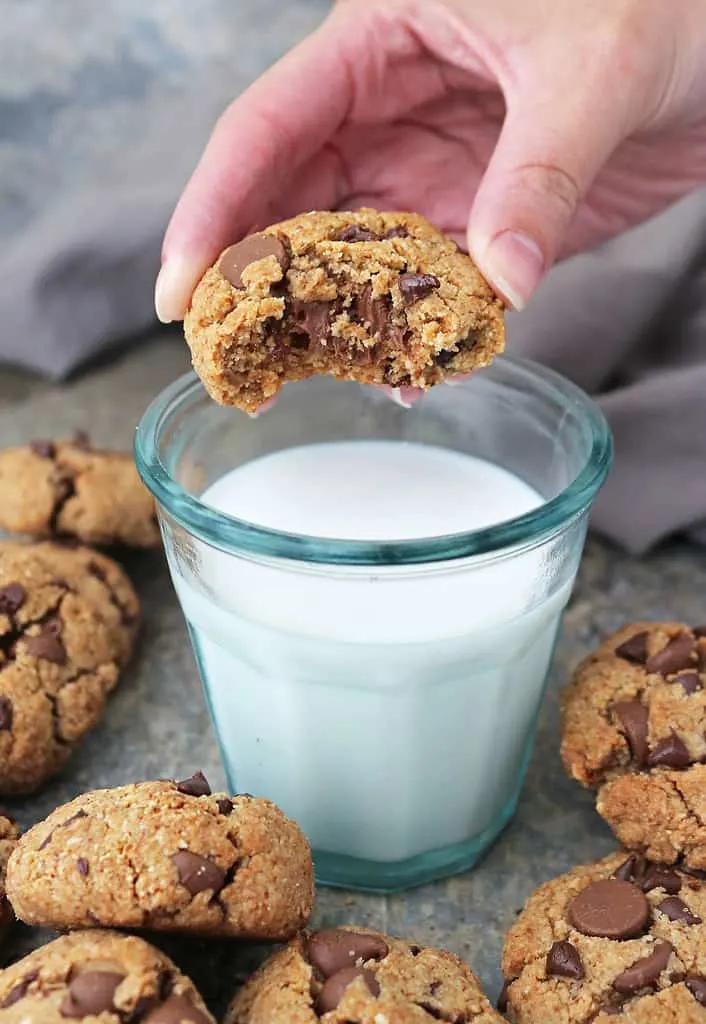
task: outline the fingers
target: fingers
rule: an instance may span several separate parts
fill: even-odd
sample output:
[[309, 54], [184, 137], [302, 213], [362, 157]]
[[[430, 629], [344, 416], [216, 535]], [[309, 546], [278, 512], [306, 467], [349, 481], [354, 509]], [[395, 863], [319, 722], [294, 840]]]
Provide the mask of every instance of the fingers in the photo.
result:
[[[256, 226], [267, 209], [279, 200], [298, 170], [328, 141], [344, 121], [352, 99], [353, 81], [347, 70], [347, 59], [357, 39], [347, 12], [336, 11], [323, 26], [280, 61], [229, 107], [220, 118], [203, 155], [174, 212], [164, 240], [162, 266], [156, 286], [155, 301], [158, 317], [164, 322], [182, 318], [199, 277], [226, 246]], [[323, 202], [315, 205], [334, 205], [335, 197], [330, 194], [335, 186], [330, 173], [322, 177]], [[315, 180], [309, 191], [313, 201], [317, 193]]]
[[534, 92], [527, 82], [517, 96], [509, 98], [507, 114], [497, 146], [479, 187], [471, 212], [468, 233], [469, 248], [484, 275], [516, 311], [524, 307], [556, 257], [579, 204], [599, 170], [625, 135], [624, 112], [618, 99], [611, 101], [583, 85], [582, 90], [553, 88]]

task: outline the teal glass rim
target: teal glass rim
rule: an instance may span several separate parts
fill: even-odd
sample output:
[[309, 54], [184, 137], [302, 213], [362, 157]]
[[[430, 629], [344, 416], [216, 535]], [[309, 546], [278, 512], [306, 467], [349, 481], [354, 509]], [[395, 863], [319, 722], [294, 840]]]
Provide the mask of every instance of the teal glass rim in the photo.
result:
[[535, 510], [494, 526], [465, 532], [401, 541], [357, 541], [332, 539], [289, 533], [259, 526], [215, 510], [184, 489], [167, 470], [159, 452], [159, 439], [175, 412], [183, 413], [206, 398], [202, 383], [193, 372], [186, 373], [162, 391], [148, 407], [136, 429], [134, 449], [138, 471], [159, 504], [188, 533], [218, 549], [259, 557], [341, 566], [420, 565], [433, 562], [446, 562], [473, 556], [497, 554], [537, 543], [566, 528], [575, 518], [587, 510], [607, 476], [612, 460], [612, 439], [609, 426], [597, 406], [582, 390], [560, 375], [531, 361], [505, 355], [500, 361], [579, 416], [589, 437], [589, 454], [583, 467], [571, 483], [560, 493]]

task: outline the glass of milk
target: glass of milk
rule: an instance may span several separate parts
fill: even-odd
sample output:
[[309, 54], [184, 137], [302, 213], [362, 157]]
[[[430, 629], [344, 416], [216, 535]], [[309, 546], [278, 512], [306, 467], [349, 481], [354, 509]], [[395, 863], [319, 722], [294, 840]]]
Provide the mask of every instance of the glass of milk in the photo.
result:
[[434, 389], [409, 411], [374, 390], [321, 378], [288, 386], [276, 405], [256, 419], [212, 403], [193, 374], [179, 379], [153, 402], [137, 430], [137, 466], [156, 498], [169, 566], [189, 630], [231, 790], [269, 797], [300, 823], [312, 843], [319, 883], [388, 892], [471, 868], [509, 821], [520, 795], [555, 640], [581, 556], [590, 506], [610, 467], [611, 441], [606, 422], [592, 401], [564, 378], [527, 362], [506, 357], [462, 384]]

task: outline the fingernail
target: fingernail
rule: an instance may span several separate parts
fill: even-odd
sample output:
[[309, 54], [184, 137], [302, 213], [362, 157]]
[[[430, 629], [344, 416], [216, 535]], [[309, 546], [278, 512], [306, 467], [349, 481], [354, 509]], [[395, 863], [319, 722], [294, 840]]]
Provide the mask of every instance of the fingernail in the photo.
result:
[[158, 319], [165, 324], [177, 320], [182, 320], [188, 308], [192, 293], [201, 273], [201, 267], [194, 261], [181, 256], [172, 256], [164, 262], [159, 272], [155, 286], [155, 308]]
[[277, 403], [279, 396], [277, 394], [271, 398], [266, 400], [256, 411], [248, 412], [246, 413], [252, 420], [256, 420], [270, 409]]
[[405, 386], [405, 387], [385, 389], [392, 401], [406, 409], [410, 409], [414, 403], [418, 401], [423, 397], [424, 393], [423, 389]]
[[482, 269], [492, 285], [497, 289], [514, 310], [520, 311], [524, 308], [543, 277], [545, 268], [545, 260], [541, 249], [533, 239], [522, 232], [504, 231], [493, 238], [486, 251]]

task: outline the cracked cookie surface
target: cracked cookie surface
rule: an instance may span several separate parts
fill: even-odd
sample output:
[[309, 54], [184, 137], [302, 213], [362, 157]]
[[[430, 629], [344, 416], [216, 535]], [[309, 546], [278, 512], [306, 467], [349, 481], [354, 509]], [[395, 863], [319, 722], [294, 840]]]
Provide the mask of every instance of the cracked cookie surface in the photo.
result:
[[180, 783], [163, 780], [86, 793], [58, 809], [22, 836], [8, 864], [7, 891], [18, 918], [28, 923], [61, 928], [101, 926], [191, 932], [212, 935], [282, 940], [291, 936], [308, 921], [313, 905], [313, 871], [309, 845], [298, 827], [271, 802], [246, 796], [212, 794], [203, 776], [199, 774]]
[[598, 789], [597, 808], [623, 844], [661, 862], [683, 861], [689, 867], [706, 870], [706, 763], [706, 689], [706, 627], [691, 628], [680, 623], [636, 623], [617, 632], [579, 665], [563, 697], [562, 759], [569, 774], [584, 784]]
[[36, 441], [26, 446], [0, 450], [0, 489], [4, 497], [0, 507], [0, 528], [8, 532], [44, 537], [70, 537], [94, 545], [122, 545], [139, 548], [159, 547], [160, 540], [153, 498], [142, 484], [130, 454], [93, 449], [85, 437], [74, 441]]
[[7, 862], [19, 835], [15, 821], [6, 810], [0, 807], [0, 966], [3, 961], [4, 945], [5, 941], [14, 921], [14, 916], [5, 892], [5, 876]]
[[595, 864], [582, 866], [540, 887], [530, 899], [506, 937], [503, 955], [508, 1019], [516, 1024], [610, 1024], [616, 1020], [625, 1024], [706, 1024], [706, 889], [702, 881], [676, 868], [650, 863], [638, 855], [620, 851]]
[[138, 624], [139, 602], [132, 586], [122, 569], [112, 560], [88, 548], [69, 548], [49, 542], [30, 544], [0, 540], [0, 794], [15, 794], [33, 791], [60, 768], [78, 742], [97, 721], [125, 663], [131, 655]]
[[353, 212], [311, 212], [272, 226], [226, 250], [197, 286], [183, 325], [195, 368], [214, 400], [254, 412], [278, 393], [283, 383], [322, 374], [362, 383], [427, 389], [452, 375], [463, 375], [489, 364], [504, 347], [504, 308], [474, 264], [449, 238], [418, 214], [364, 209]]
[[141, 939], [109, 931], [89, 930], [63, 936], [43, 946], [0, 973], [0, 1019], [3, 1024], [64, 1024], [68, 1019], [105, 1024], [215, 1024], [194, 986], [165, 955]]
[[313, 1024], [322, 1019], [329, 1024], [426, 1024], [432, 1021], [447, 1021], [451, 1024], [501, 1024], [501, 1019], [482, 992], [477, 978], [463, 961], [449, 952], [419, 946], [365, 929], [342, 928], [300, 934], [284, 949], [274, 954], [237, 993], [225, 1017], [224, 1024]]

